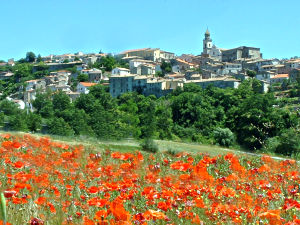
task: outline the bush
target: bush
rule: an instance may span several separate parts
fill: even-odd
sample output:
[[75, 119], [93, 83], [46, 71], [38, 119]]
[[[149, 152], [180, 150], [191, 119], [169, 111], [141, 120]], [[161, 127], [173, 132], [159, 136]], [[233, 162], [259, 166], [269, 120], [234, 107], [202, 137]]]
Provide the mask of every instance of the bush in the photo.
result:
[[265, 145], [265, 150], [268, 152], [272, 152], [274, 153], [279, 145], [280, 143], [279, 137], [278, 136], [274, 136], [276, 137], [269, 138], [266, 140]]
[[4, 122], [4, 113], [0, 112], [0, 126], [2, 126]]
[[289, 156], [296, 155], [300, 153], [300, 136], [299, 131], [298, 131], [295, 129], [287, 129], [282, 132], [279, 137], [279, 142], [280, 142], [275, 151], [275, 153], [277, 153]]
[[208, 138], [204, 136], [200, 133], [194, 133], [192, 136], [192, 141], [195, 142], [199, 143], [200, 144], [212, 144], [213, 141]]
[[151, 139], [144, 139], [141, 143], [140, 145], [142, 149], [143, 150], [149, 152], [156, 153], [158, 151], [158, 147], [156, 143]]
[[230, 129], [228, 128], [216, 128], [214, 132], [213, 131], [213, 136], [215, 140], [219, 145], [228, 147], [233, 144], [234, 140], [234, 135]]

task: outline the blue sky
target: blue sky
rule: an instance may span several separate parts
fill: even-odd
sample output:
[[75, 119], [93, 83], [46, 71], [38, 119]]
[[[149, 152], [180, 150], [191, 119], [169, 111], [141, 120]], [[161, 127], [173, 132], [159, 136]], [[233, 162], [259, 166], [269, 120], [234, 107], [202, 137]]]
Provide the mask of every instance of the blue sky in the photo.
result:
[[0, 6], [1, 31], [0, 36], [0, 59], [19, 58], [24, 57], [27, 51], [32, 51], [43, 56], [51, 54], [74, 53], [80, 51], [87, 53], [99, 51], [117, 53], [124, 50], [148, 47], [158, 47], [164, 50], [174, 52], [178, 55], [185, 53], [200, 54], [202, 50], [202, 42], [205, 30], [209, 27], [213, 41], [220, 48], [232, 48], [244, 45], [255, 47], [260, 47], [264, 58], [287, 58], [300, 55], [300, 0], [294, 0], [198, 0], [52, 0], [2, 0]]

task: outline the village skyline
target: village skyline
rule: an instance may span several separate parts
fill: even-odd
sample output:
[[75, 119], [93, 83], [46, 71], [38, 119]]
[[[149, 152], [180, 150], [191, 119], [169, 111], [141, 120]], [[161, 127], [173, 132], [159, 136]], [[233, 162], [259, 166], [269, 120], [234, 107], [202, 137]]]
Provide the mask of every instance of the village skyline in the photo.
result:
[[215, 44], [221, 48], [230, 49], [239, 46], [251, 46], [261, 48], [265, 58], [287, 58], [298, 56], [300, 51], [300, 29], [295, 29], [300, 22], [300, 18], [296, 16], [300, 3], [294, 0], [289, 0], [284, 2], [276, 1], [262, 1], [241, 2], [234, 0], [224, 1], [216, 0], [211, 2], [190, 0], [185, 2], [168, 0], [162, 1], [155, 0], [150, 2], [128, 1], [124, 2], [116, 0], [112, 2], [100, 1], [60, 1], [42, 2], [32, 0], [24, 2], [16, 1], [1, 3], [2, 13], [0, 19], [4, 22], [2, 26], [2, 34], [0, 38], [0, 60], [6, 60], [13, 58], [17, 60], [25, 55], [29, 51], [46, 56], [52, 54], [58, 54], [81, 52], [90, 53], [99, 51], [116, 54], [129, 49], [138, 49], [147, 47], [164, 49], [173, 52], [177, 55], [186, 54], [192, 54], [197, 55], [201, 54], [202, 48], [203, 30], [209, 29]]

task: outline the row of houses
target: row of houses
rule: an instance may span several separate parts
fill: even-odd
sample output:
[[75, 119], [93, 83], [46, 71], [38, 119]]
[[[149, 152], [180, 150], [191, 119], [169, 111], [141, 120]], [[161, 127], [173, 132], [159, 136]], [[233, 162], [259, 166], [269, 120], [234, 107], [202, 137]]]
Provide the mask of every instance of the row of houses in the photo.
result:
[[79, 52], [74, 54], [67, 53], [69, 54], [55, 55], [51, 54], [51, 55], [43, 57], [42, 56], [42, 61], [46, 63], [62, 63], [71, 62], [69, 63], [76, 62], [81, 62], [85, 64], [93, 64], [102, 57], [106, 56], [107, 54], [102, 53], [96, 54], [98, 53], [94, 53], [84, 54], [83, 52]]
[[168, 74], [163, 78], [152, 76], [153, 75], [147, 76], [143, 75], [131, 74], [128, 69], [120, 68], [114, 68], [112, 74], [109, 79], [109, 87], [110, 93], [112, 97], [117, 97], [125, 93], [135, 91], [141, 94], [148, 95], [154, 95], [160, 97], [165, 95], [178, 88], [183, 88], [184, 84], [194, 83], [204, 88], [208, 87], [210, 85], [221, 88], [236, 88], [240, 85], [240, 80], [227, 76], [220, 77], [218, 78], [202, 79], [202, 75], [188, 71], [187, 76], [180, 74]]
[[[78, 83], [75, 91], [72, 91], [71, 86], [72, 82], [72, 78], [76, 78], [77, 74], [73, 74], [66, 70], [62, 70], [55, 72], [51, 72], [49, 76], [46, 76], [40, 79], [31, 80], [24, 82], [26, 83], [25, 87], [21, 87], [20, 89], [25, 91], [23, 92], [24, 96], [24, 102], [28, 105], [32, 103], [35, 99], [38, 92], [42, 93], [48, 90], [55, 92], [61, 91], [66, 93], [70, 97], [71, 101], [75, 100], [81, 94], [85, 94], [89, 93], [89, 87], [96, 85], [101, 81], [105, 80], [102, 74], [102, 71], [97, 69], [92, 69], [83, 71], [82, 72], [88, 75], [89, 81], [87, 82], [80, 82]], [[108, 85], [108, 83], [104, 83], [104, 85]]]

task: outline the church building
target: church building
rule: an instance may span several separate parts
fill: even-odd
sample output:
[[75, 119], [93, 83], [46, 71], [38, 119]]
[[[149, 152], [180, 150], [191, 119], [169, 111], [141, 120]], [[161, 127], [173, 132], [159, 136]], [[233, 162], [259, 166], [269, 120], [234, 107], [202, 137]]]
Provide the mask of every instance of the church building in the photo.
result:
[[219, 61], [223, 60], [222, 59], [222, 53], [221, 49], [217, 47], [212, 43], [212, 39], [211, 39], [209, 30], [207, 29], [205, 33], [205, 37], [203, 41], [203, 49], [202, 56], [207, 57], [209, 57]]

